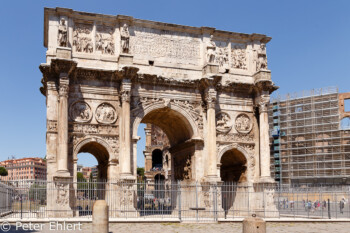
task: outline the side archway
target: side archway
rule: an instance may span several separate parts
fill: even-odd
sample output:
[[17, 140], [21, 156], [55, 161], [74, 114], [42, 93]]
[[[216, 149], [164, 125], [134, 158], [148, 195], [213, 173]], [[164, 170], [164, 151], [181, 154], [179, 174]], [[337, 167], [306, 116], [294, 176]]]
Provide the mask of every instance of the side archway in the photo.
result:
[[77, 155], [80, 153], [89, 153], [93, 155], [96, 159], [98, 163], [98, 167], [97, 165], [98, 171], [98, 180], [107, 180], [108, 176], [108, 165], [111, 158], [112, 151], [110, 147], [107, 142], [106, 142], [100, 138], [96, 137], [90, 137], [80, 141], [74, 148], [73, 151], [73, 161], [77, 161], [78, 160]]
[[231, 182], [239, 182], [237, 183], [247, 182], [249, 176], [251, 176], [247, 168], [251, 166], [251, 162], [249, 159], [249, 153], [243, 148], [236, 144], [232, 144], [225, 147], [221, 149], [217, 155], [218, 167], [220, 167], [220, 176], [222, 181]]

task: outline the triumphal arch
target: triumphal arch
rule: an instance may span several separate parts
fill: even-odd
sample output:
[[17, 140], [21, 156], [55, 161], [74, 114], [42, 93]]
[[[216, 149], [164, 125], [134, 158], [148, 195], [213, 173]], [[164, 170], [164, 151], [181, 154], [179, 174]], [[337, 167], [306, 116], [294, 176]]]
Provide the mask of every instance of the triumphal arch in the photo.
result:
[[[48, 192], [48, 208], [58, 209], [63, 216], [69, 216], [73, 197], [71, 182], [76, 180], [77, 154], [81, 152], [88, 152], [94, 155], [98, 161], [99, 179], [123, 181], [123, 184], [133, 184], [136, 179], [136, 144], [139, 139], [137, 130], [140, 123], [148, 123], [160, 127], [168, 137], [171, 156], [172, 179], [186, 182], [195, 181], [209, 184], [228, 181], [251, 185], [251, 193], [263, 186], [273, 199], [273, 181], [270, 177], [270, 158], [268, 117], [267, 108], [270, 94], [277, 88], [271, 80], [271, 73], [267, 66], [266, 45], [272, 38], [259, 34], [247, 34], [224, 31], [209, 27], [193, 27], [143, 20], [121, 15], [114, 16], [81, 12], [60, 8], [45, 8], [44, 27], [44, 45], [47, 49], [46, 62], [40, 65], [40, 69], [43, 74], [41, 92], [46, 97], [47, 113], [47, 166], [48, 180], [54, 182], [55, 188]], [[257, 197], [252, 199], [257, 209], [268, 206], [274, 208], [273, 201]], [[132, 205], [132, 191], [126, 201]]]

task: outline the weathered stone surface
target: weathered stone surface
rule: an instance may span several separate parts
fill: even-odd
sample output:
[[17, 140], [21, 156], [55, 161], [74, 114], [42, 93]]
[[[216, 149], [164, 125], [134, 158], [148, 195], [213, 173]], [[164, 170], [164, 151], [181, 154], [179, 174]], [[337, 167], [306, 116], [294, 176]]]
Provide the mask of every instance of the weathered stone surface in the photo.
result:
[[108, 207], [108, 206], [105, 200], [98, 200], [93, 204], [92, 215], [92, 232], [108, 233], [109, 231], [109, 219], [108, 212], [109, 214]]
[[[127, 16], [111, 16], [81, 12], [60, 8], [45, 8], [44, 43], [47, 48], [46, 63], [39, 65], [43, 75], [41, 92], [47, 97], [47, 137], [48, 179], [55, 177], [76, 177], [77, 154], [81, 152], [89, 152], [98, 159], [99, 179], [136, 180], [136, 144], [138, 140], [137, 130], [140, 123], [154, 124], [162, 129], [169, 139], [169, 150], [171, 161], [172, 180], [179, 179], [187, 182], [196, 181], [204, 182], [237, 181], [252, 185], [260, 181], [271, 183], [270, 174], [269, 135], [266, 105], [272, 92], [277, 89], [271, 80], [271, 73], [267, 68], [266, 44], [272, 38], [259, 34], [248, 34], [228, 32], [206, 27], [199, 28], [142, 20]], [[237, 167], [240, 174], [222, 176], [230, 166]], [[55, 201], [49, 201], [49, 205], [55, 205]]]
[[255, 217], [255, 214], [254, 216], [246, 218], [243, 221], [243, 233], [266, 233], [266, 223], [263, 219]]

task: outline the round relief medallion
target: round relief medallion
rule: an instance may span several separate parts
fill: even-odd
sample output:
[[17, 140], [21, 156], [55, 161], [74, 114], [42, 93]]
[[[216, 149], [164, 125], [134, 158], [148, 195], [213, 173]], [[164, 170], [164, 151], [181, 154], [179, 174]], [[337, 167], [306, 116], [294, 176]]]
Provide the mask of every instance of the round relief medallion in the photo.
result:
[[216, 127], [217, 131], [221, 132], [226, 133], [230, 131], [232, 127], [232, 124], [230, 115], [224, 112], [219, 112], [216, 116]]
[[117, 120], [117, 116], [116, 111], [112, 105], [108, 103], [103, 103], [99, 105], [96, 110], [96, 120], [101, 123], [104, 123], [109, 124], [113, 123]]
[[237, 131], [241, 133], [245, 133], [245, 134], [250, 132], [252, 128], [252, 123], [250, 117], [247, 115], [242, 113], [237, 116], [235, 122], [235, 127]]
[[74, 102], [70, 107], [70, 117], [73, 121], [80, 122], [88, 122], [91, 120], [92, 116], [92, 112], [90, 107], [86, 102], [82, 101], [76, 101], [78, 102]]

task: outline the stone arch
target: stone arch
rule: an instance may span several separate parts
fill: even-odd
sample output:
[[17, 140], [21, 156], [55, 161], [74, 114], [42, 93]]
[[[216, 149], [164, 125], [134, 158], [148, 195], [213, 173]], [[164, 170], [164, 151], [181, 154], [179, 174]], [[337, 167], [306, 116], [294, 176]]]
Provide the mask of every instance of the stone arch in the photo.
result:
[[232, 151], [236, 150], [242, 154], [246, 162], [245, 167], [246, 165], [246, 170], [243, 172], [247, 175], [245, 175], [246, 181], [249, 181], [249, 178], [253, 176], [255, 174], [252, 174], [254, 170], [252, 169], [248, 169], [254, 167], [254, 161], [252, 161], [252, 158], [254, 158], [254, 155], [250, 154], [246, 149], [241, 146], [237, 144], [232, 144], [224, 147], [220, 150], [219, 151], [217, 155], [217, 167], [220, 168], [221, 168], [221, 162], [222, 158], [226, 152]]
[[350, 129], [350, 117], [343, 117], [340, 122], [340, 129], [343, 130]]
[[225, 152], [235, 149], [242, 153], [247, 161], [247, 165], [250, 165], [249, 154], [244, 148], [237, 144], [230, 144], [232, 145], [228, 145], [224, 147], [220, 150], [219, 151], [217, 155], [217, 159], [218, 163], [219, 163], [221, 159]]
[[77, 160], [77, 156], [80, 151], [83, 147], [84, 146], [88, 144], [93, 142], [98, 144], [104, 147], [107, 152], [108, 152], [109, 158], [110, 159], [112, 159], [113, 153], [112, 149], [107, 142], [102, 139], [98, 137], [89, 137], [80, 141], [74, 146], [73, 151], [73, 160]]
[[161, 102], [160, 103], [156, 103], [149, 105], [144, 108], [138, 113], [134, 119], [132, 129], [132, 138], [137, 138], [137, 132], [139, 125], [144, 118], [148, 114], [152, 112], [157, 110], [168, 109], [172, 110], [176, 112], [183, 117], [184, 120], [185, 118], [189, 127], [189, 131], [191, 131], [192, 137], [193, 138], [197, 139], [201, 139], [199, 132], [199, 128], [196, 122], [193, 118], [190, 113], [183, 108], [175, 104], [168, 103], [170, 104], [166, 105], [165, 103]]

